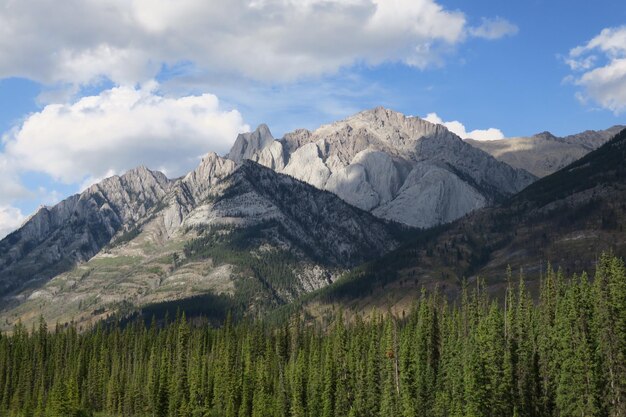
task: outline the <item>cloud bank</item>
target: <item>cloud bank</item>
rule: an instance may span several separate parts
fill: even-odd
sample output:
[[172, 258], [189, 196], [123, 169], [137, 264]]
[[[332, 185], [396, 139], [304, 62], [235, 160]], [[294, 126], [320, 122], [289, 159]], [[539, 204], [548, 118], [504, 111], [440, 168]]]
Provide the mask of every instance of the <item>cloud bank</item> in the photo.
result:
[[504, 138], [504, 134], [500, 129], [494, 128], [489, 128], [483, 130], [479, 129], [468, 132], [463, 124], [458, 121], [453, 121], [445, 122], [435, 113], [430, 113], [425, 117], [423, 119], [432, 123], [439, 124], [444, 126], [453, 133], [463, 139], [472, 139], [482, 141], [498, 140]]
[[582, 89], [576, 96], [583, 102], [592, 101], [604, 108], [613, 111], [616, 115], [626, 111], [626, 26], [603, 29], [599, 34], [584, 44], [571, 49], [565, 61], [574, 73], [567, 78]]
[[[216, 0], [94, 0], [72, 1], [37, 0], [33, 1], [12, 1], [0, 10], [0, 78], [13, 76], [26, 77], [49, 85], [66, 83], [84, 85], [106, 77], [116, 84], [131, 84], [155, 77], [164, 65], [175, 66], [185, 62], [200, 71], [216, 74], [236, 75], [259, 81], [281, 82], [336, 72], [340, 68], [362, 63], [373, 65], [388, 61], [397, 62], [420, 68], [439, 63], [441, 55], [470, 36], [493, 39], [515, 33], [517, 28], [502, 18], [486, 19], [478, 28], [467, 28], [465, 15], [459, 11], [448, 10], [433, 0], [234, 0], [225, 2]], [[47, 36], [32, 36], [34, 30]]]
[[238, 110], [227, 111], [220, 109], [218, 98], [209, 94], [176, 98], [163, 97], [156, 92], [157, 83], [151, 82], [141, 88], [117, 87], [104, 91], [98, 95], [84, 97], [71, 104], [51, 104], [27, 117], [21, 125], [3, 136], [4, 151], [0, 159], [11, 162], [7, 169], [16, 172], [42, 172], [63, 183], [71, 184], [121, 173], [142, 164], [154, 169], [161, 170], [169, 176], [178, 176], [194, 168], [201, 156], [210, 151], [227, 152], [239, 132], [249, 130]]

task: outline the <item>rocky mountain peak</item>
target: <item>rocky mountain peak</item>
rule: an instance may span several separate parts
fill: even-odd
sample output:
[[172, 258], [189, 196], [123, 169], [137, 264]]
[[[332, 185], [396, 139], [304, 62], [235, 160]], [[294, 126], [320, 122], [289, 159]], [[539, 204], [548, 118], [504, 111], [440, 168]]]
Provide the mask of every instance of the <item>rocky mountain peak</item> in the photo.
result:
[[455, 137], [442, 125], [434, 124], [414, 116], [407, 116], [399, 112], [382, 107], [376, 108], [360, 112], [343, 120], [322, 126], [313, 132], [313, 136], [329, 136], [336, 132], [344, 132], [344, 134], [361, 135], [365, 132], [369, 133], [382, 143], [386, 143], [396, 148], [403, 148], [412, 146], [419, 140], [423, 138], [430, 138]]
[[[415, 226], [426, 227], [453, 220], [472, 210], [518, 191], [533, 181], [534, 177], [526, 172], [514, 169], [466, 143], [443, 126], [381, 107], [377, 107], [356, 114], [343, 120], [321, 126], [312, 132], [302, 129], [286, 134], [282, 139], [273, 141], [251, 153], [250, 138], [241, 135], [228, 157], [239, 164], [245, 159], [250, 159], [279, 172], [287, 174], [321, 189], [332, 191], [347, 202], [382, 217]], [[416, 170], [418, 164], [425, 166]]]
[[255, 154], [261, 151], [273, 142], [274, 140], [269, 128], [266, 124], [261, 124], [252, 132], [248, 132], [239, 134], [227, 157], [237, 163], [239, 163], [245, 159], [250, 159]]
[[164, 174], [158, 171], [153, 171], [142, 165], [128, 171], [121, 175], [116, 175], [106, 178], [100, 182], [92, 185], [85, 190], [86, 195], [99, 192], [99, 191], [112, 192], [116, 191], [123, 192], [139, 193], [146, 192], [162, 194], [168, 190], [171, 182]]
[[548, 131], [544, 131], [533, 135], [534, 138], [546, 140], [554, 140], [558, 139], [557, 137], [550, 132]]
[[19, 289], [31, 281], [44, 280], [70, 267], [75, 263], [87, 260], [107, 245], [118, 232], [131, 229], [155, 207], [169, 192], [173, 183], [162, 173], [150, 170], [145, 167], [137, 167], [120, 176], [109, 177], [91, 186], [81, 193], [69, 197], [53, 207], [40, 209], [24, 223], [22, 227], [0, 242], [0, 291], [5, 293]]
[[183, 182], [195, 186], [207, 187], [212, 185], [233, 171], [236, 166], [235, 162], [229, 159], [223, 158], [213, 152], [209, 152], [201, 161], [197, 168], [184, 177]]

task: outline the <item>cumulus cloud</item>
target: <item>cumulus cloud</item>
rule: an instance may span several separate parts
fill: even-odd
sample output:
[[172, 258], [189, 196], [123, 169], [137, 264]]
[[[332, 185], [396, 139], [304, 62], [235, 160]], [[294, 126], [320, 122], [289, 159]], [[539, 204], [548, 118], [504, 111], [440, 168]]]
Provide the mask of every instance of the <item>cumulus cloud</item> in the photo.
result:
[[591, 100], [597, 103], [602, 107], [618, 114], [626, 110], [626, 26], [603, 29], [600, 33], [585, 44], [576, 47], [570, 50], [568, 56], [563, 59], [574, 73], [567, 78], [582, 89], [576, 95], [583, 103]]
[[480, 26], [469, 28], [468, 32], [471, 36], [491, 40], [498, 39], [507, 36], [512, 36], [518, 33], [519, 29], [516, 25], [501, 17], [497, 17], [493, 18], [483, 18]]
[[179, 176], [195, 167], [201, 156], [209, 151], [226, 152], [238, 134], [249, 129], [238, 111], [225, 111], [220, 108], [217, 97], [209, 94], [176, 98], [165, 97], [156, 93], [157, 83], [151, 82], [141, 88], [117, 87], [104, 91], [98, 95], [84, 97], [71, 104], [49, 104], [40, 111], [29, 115], [21, 125], [3, 136], [4, 153], [0, 155], [0, 160], [10, 161], [13, 172], [37, 171], [47, 174], [57, 181], [70, 184], [93, 181], [143, 164], [151, 168], [161, 170], [170, 176]]
[[[462, 12], [447, 10], [433, 0], [234, 0], [225, 2], [216, 0], [103, 0], [66, 1], [38, 0], [34, 1], [14, 1], [0, 9], [0, 78], [14, 76], [26, 77], [48, 84], [88, 84], [105, 77], [117, 84], [130, 84], [154, 77], [163, 66], [188, 62], [199, 70], [215, 74], [233, 74], [260, 81], [286, 81], [335, 72], [340, 68], [358, 63], [377, 64], [388, 60], [422, 68], [438, 62], [442, 52], [463, 41], [467, 35], [466, 18]], [[490, 39], [507, 30], [505, 21], [497, 19], [473, 30], [474, 35]], [[32, 36], [34, 30], [47, 36]]]
[[0, 205], [0, 239], [4, 238], [7, 235], [18, 228], [22, 223], [25, 219], [25, 217], [19, 209], [11, 206], [4, 205]]
[[423, 119], [436, 124], [440, 124], [444, 126], [449, 130], [458, 136], [463, 139], [472, 139], [482, 141], [486, 141], [504, 139], [504, 134], [500, 129], [494, 128], [489, 128], [483, 130], [479, 129], [468, 132], [463, 124], [458, 121], [453, 121], [445, 122], [435, 113], [430, 113]]

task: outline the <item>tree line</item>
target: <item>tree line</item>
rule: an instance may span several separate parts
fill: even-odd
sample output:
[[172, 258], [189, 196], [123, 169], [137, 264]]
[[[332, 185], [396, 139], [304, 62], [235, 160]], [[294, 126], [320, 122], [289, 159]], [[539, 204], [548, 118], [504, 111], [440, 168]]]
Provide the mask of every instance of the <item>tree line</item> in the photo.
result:
[[267, 324], [260, 321], [226, 321], [221, 327], [195, 326], [182, 315], [164, 325], [145, 325], [141, 320], [128, 325], [101, 325], [81, 334], [71, 327], [49, 330], [43, 320], [31, 331], [18, 324], [10, 335], [0, 335], [0, 415], [17, 416], [204, 416], [246, 417], [283, 416], [303, 417], [478, 416], [626, 416], [626, 271], [622, 260], [604, 255], [599, 261], [593, 279], [585, 275], [568, 277], [549, 268], [541, 281], [538, 295], [532, 297], [524, 282], [506, 271], [508, 284], [504, 298], [492, 299], [479, 284], [463, 290], [457, 301], [449, 302], [436, 293], [423, 294], [411, 312], [402, 318], [388, 314], [348, 320], [339, 312], [330, 327], [308, 322], [296, 315], [282, 324]]

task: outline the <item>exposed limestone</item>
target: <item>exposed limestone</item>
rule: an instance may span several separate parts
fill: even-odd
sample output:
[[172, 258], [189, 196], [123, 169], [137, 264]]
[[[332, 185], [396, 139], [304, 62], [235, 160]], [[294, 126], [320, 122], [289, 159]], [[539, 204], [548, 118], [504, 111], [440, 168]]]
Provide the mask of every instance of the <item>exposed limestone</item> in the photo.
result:
[[[415, 117], [408, 117], [393, 111], [380, 107], [362, 112], [341, 121], [322, 126], [314, 131], [298, 130], [270, 143], [264, 142], [254, 153], [246, 152], [247, 158], [325, 190], [332, 191], [347, 202], [384, 218], [422, 227], [427, 227], [452, 221], [475, 209], [491, 204], [519, 191], [534, 181], [535, 177], [524, 170], [514, 168], [469, 145], [444, 127]], [[235, 155], [234, 162], [241, 162], [243, 138], [233, 148], [228, 156]], [[282, 150], [283, 159], [266, 156], [273, 146]], [[431, 172], [430, 175], [409, 176], [410, 172]], [[283, 169], [279, 161], [288, 161]], [[433, 178], [438, 178], [439, 184], [433, 184]]]

